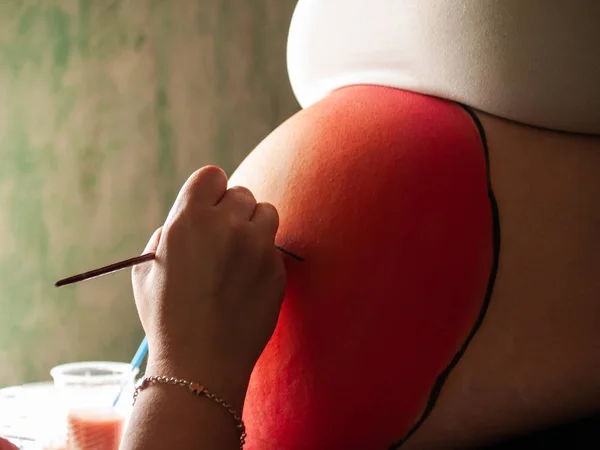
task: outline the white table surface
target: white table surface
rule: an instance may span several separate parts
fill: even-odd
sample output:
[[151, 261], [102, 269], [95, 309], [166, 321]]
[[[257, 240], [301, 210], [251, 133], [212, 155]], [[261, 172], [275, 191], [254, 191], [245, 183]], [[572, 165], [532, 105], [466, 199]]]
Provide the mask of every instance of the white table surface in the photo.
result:
[[57, 407], [54, 387], [52, 382], [41, 382], [6, 388], [0, 390], [0, 436], [8, 438], [23, 449], [32, 450], [42, 449], [43, 441], [47, 440], [51, 433], [55, 433], [60, 414]]

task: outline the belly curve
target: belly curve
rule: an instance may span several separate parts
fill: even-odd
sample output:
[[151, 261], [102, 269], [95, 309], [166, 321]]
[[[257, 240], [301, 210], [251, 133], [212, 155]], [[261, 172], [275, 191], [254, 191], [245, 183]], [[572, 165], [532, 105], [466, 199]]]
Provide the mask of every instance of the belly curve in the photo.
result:
[[472, 118], [457, 104], [390, 88], [371, 86], [356, 86], [338, 90], [314, 105], [296, 114], [271, 134], [244, 160], [229, 182], [249, 187], [260, 201], [268, 201], [276, 205], [282, 218], [276, 243], [305, 258], [305, 262], [287, 261], [288, 281], [286, 296], [276, 331], [253, 372], [244, 411], [249, 438], [247, 448], [265, 450], [386, 448], [406, 435], [424, 413], [438, 379], [456, 357], [479, 320], [488, 300], [497, 254], [494, 232], [496, 227], [484, 146]]

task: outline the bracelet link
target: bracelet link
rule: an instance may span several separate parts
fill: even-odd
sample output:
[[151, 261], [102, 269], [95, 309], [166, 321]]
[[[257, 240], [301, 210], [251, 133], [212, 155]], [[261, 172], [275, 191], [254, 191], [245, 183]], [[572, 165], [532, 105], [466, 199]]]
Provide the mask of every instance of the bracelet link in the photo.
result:
[[203, 393], [205, 389], [204, 386], [194, 382], [191, 382], [188, 387], [189, 390], [195, 395], [199, 396]]

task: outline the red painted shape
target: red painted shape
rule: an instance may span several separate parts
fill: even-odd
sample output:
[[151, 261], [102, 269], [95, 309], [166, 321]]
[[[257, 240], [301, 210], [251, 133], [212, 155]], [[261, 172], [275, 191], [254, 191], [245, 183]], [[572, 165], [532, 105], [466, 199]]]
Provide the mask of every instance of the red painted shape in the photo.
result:
[[435, 380], [463, 344], [482, 307], [493, 259], [493, 221], [488, 192], [484, 150], [474, 122], [463, 109], [453, 103], [390, 88], [371, 86], [357, 86], [339, 90], [313, 106], [296, 114], [267, 137], [246, 159], [230, 181], [249, 187], [260, 201], [273, 202], [282, 216], [277, 244], [305, 258], [305, 263], [288, 259], [288, 287], [277, 329], [253, 372], [244, 413], [251, 450], [328, 449], [383, 449], [402, 437], [422, 413]]

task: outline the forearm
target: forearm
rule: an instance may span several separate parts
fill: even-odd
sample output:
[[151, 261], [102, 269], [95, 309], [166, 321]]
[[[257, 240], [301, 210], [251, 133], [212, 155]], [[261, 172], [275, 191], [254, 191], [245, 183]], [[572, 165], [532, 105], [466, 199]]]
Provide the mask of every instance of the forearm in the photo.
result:
[[[149, 450], [171, 448], [182, 449], [231, 450], [240, 449], [240, 436], [234, 419], [226, 409], [214, 401], [203, 396], [195, 396], [185, 387], [175, 385], [153, 384], [140, 391], [132, 413], [131, 418], [121, 446], [121, 450]], [[240, 416], [246, 386], [233, 389], [222, 386], [208, 387], [207, 388], [230, 403]], [[159, 375], [158, 371], [151, 371], [147, 374]]]

